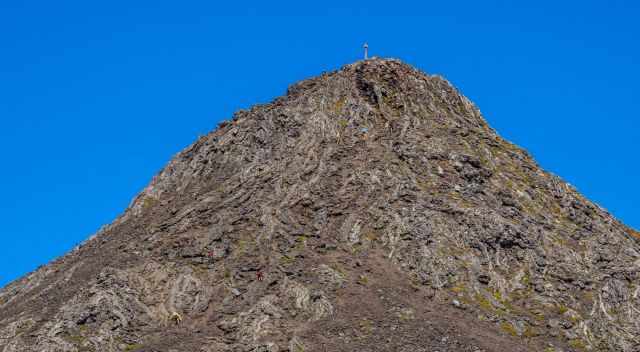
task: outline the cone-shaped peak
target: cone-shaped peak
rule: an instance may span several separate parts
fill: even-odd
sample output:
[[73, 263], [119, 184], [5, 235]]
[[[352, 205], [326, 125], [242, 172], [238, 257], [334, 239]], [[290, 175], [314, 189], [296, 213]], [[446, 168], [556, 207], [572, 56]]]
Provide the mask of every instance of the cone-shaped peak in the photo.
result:
[[6, 351], [298, 351], [411, 350], [468, 351], [518, 351], [569, 350], [638, 351], [640, 248], [634, 232], [558, 178], [542, 170], [526, 152], [499, 137], [489, 128], [474, 105], [441, 77], [427, 75], [397, 60], [370, 58], [292, 85], [285, 96], [243, 111], [175, 156], [121, 217], [75, 251], [0, 291], [0, 346]]

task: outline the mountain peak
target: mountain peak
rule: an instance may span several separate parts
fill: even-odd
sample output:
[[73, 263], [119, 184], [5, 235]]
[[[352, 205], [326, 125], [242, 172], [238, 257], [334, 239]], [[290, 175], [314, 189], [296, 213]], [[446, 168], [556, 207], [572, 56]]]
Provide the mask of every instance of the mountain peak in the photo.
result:
[[0, 290], [0, 345], [4, 351], [396, 351], [417, 349], [447, 351], [575, 351], [586, 350], [637, 351], [640, 265], [640, 246], [632, 231], [559, 178], [541, 170], [528, 153], [499, 137], [485, 122], [478, 109], [443, 78], [425, 74], [397, 60], [371, 58], [290, 86], [285, 96], [241, 112], [175, 156], [117, 220], [73, 252]]
[[438, 79], [447, 82], [439, 76], [430, 77], [398, 59], [373, 57], [365, 60], [360, 60], [344, 66], [339, 70], [328, 73], [324, 73], [320, 76], [298, 82], [291, 87], [312, 87], [316, 85], [321, 85], [329, 81], [338, 79], [357, 80], [365, 76], [369, 79], [383, 81], [391, 79], [393, 76], [397, 80], [406, 79], [410, 77], [421, 80]]

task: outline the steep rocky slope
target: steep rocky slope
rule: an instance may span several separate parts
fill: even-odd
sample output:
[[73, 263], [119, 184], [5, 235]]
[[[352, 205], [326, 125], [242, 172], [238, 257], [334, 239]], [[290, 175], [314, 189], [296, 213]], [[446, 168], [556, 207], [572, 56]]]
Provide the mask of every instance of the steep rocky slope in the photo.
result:
[[560, 179], [540, 169], [526, 152], [499, 137], [484, 121], [477, 108], [441, 77], [429, 76], [395, 60], [371, 59], [292, 85], [284, 97], [239, 113], [177, 155], [118, 219], [69, 254], [0, 290], [0, 351], [522, 351], [640, 351], [639, 246], [637, 234]]

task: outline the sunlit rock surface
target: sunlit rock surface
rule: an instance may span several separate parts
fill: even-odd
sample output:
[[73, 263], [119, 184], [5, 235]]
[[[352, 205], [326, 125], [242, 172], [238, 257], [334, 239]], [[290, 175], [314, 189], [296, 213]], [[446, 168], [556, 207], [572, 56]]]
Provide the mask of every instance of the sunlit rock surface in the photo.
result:
[[73, 252], [0, 290], [0, 351], [209, 351], [626, 351], [640, 351], [640, 247], [636, 233], [555, 176], [541, 170], [526, 152], [499, 137], [486, 123], [477, 108], [442, 77], [427, 75], [396, 60], [371, 59], [292, 85], [285, 96], [242, 112], [174, 157], [120, 217]]

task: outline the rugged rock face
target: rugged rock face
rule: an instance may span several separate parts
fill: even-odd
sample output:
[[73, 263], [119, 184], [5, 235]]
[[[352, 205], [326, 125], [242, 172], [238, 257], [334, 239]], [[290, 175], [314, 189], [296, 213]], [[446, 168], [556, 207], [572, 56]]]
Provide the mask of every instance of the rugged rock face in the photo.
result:
[[336, 72], [300, 82], [274, 102], [242, 111], [175, 157], [118, 219], [71, 253], [0, 290], [0, 351], [449, 351], [640, 351], [640, 246], [637, 233], [576, 192], [570, 185], [540, 169], [526, 152], [499, 137], [484, 121], [477, 108], [442, 78], [424, 74], [396, 60], [372, 59], [351, 64]]

